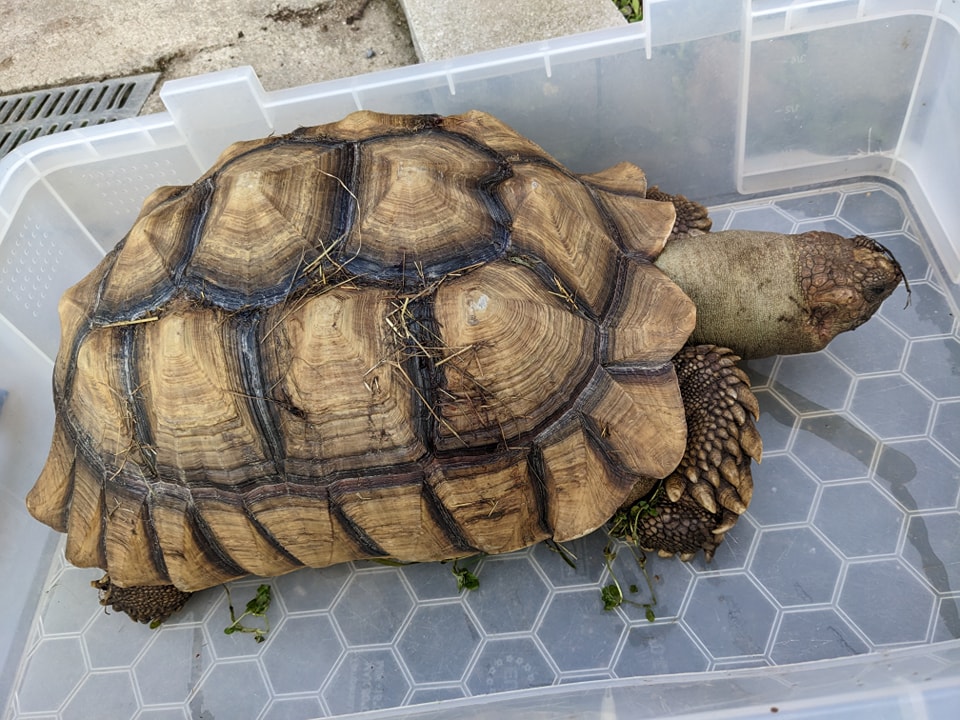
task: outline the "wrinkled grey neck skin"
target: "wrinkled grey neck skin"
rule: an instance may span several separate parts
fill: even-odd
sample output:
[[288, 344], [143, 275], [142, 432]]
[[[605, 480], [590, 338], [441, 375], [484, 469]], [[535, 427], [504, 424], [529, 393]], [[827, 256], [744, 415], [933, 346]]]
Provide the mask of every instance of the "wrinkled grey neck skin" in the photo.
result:
[[782, 327], [797, 325], [782, 318], [797, 318], [800, 292], [797, 280], [797, 261], [795, 244], [784, 240], [786, 236], [768, 233], [730, 231], [673, 239], [655, 263], [692, 298], [697, 309], [697, 324], [689, 342], [714, 344], [729, 348], [744, 358], [755, 358], [798, 351], [790, 338], [798, 333]]
[[830, 233], [814, 232], [797, 235], [737, 230], [684, 236], [671, 240], [655, 263], [691, 297], [697, 308], [697, 326], [689, 342], [715, 344], [729, 348], [745, 359], [821, 350], [837, 333], [855, 328], [871, 316], [902, 279], [902, 270], [887, 250], [865, 236], [847, 239]]

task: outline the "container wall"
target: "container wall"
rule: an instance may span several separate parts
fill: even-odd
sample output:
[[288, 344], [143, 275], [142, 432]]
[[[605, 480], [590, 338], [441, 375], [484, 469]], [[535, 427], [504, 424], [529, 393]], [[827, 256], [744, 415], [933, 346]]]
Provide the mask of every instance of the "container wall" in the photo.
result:
[[[960, 162], [960, 3], [940, 0], [743, 0], [646, 0], [647, 21], [639, 25], [266, 94], [250, 67], [170, 82], [161, 91], [168, 113], [55, 135], [24, 146], [0, 161], [0, 572], [6, 580], [0, 591], [1, 698], [11, 689], [50, 564], [52, 534], [29, 518], [21, 501], [45, 459], [53, 420], [48, 381], [59, 338], [56, 302], [63, 290], [84, 275], [127, 231], [146, 195], [157, 186], [190, 183], [233, 141], [335, 120], [354, 109], [450, 113], [478, 107], [498, 115], [576, 171], [591, 172], [627, 159], [643, 166], [652, 182], [709, 203], [872, 176], [900, 185], [916, 218], [887, 232], [894, 243], [901, 230], [915, 232], [905, 243], [922, 267], [913, 312], [930, 337], [913, 337], [893, 315], [882, 320], [880, 336], [944, 349], [934, 381], [948, 382], [949, 348], [956, 346], [955, 287], [953, 313], [923, 254], [932, 249], [955, 284], [960, 278], [960, 204], [955, 201]], [[617, 708], [643, 707], [661, 715], [703, 711], [720, 703], [729, 710], [779, 697], [771, 688], [796, 687], [828, 697], [873, 672], [893, 640], [873, 643], [867, 656], [842, 663], [850, 672], [836, 676], [833, 664], [800, 682], [786, 671], [728, 674], [721, 660], [705, 684], [701, 675], [658, 681], [574, 690], [560, 706], [575, 712], [606, 712], [613, 696]], [[930, 645], [869, 686], [870, 698], [900, 699], [883, 690], [884, 684], [905, 686], [906, 708], [919, 707], [933, 717], [955, 699], [948, 686], [960, 677], [956, 643], [932, 615], [916, 636]], [[924, 401], [931, 423], [912, 434], [897, 428], [890, 435], [908, 450], [919, 444], [938, 457], [955, 453], [955, 390], [930, 391], [916, 355], [903, 352], [889, 373], [921, 374], [899, 385]], [[924, 586], [922, 597], [940, 613], [956, 605], [956, 593]], [[795, 204], [770, 210], [798, 227], [805, 219]], [[955, 497], [931, 509], [949, 521], [957, 514]], [[862, 485], [881, 463], [870, 454], [866, 468], [851, 477]], [[936, 305], [936, 318], [921, 316], [924, 298]], [[807, 409], [812, 428], [831, 414]], [[917, 561], [909, 571], [919, 584], [927, 566]], [[720, 696], [693, 692], [706, 684], [719, 689]], [[541, 698], [523, 698], [519, 708], [538, 707]], [[877, 453], [890, 438], [881, 433], [872, 446]], [[744, 530], [762, 535], [763, 527], [744, 521]], [[836, 356], [826, 365], [849, 376]], [[893, 489], [882, 487], [886, 504], [894, 506]], [[851, 363], [862, 356], [848, 347]], [[851, 220], [838, 210], [836, 222]]]
[[952, 12], [951, 16], [945, 16], [934, 25], [927, 47], [922, 72], [917, 82], [908, 120], [892, 175], [910, 194], [930, 233], [931, 241], [953, 282], [960, 283], [960, 203], [956, 203], [956, 181], [960, 158], [960, 37], [960, 3], [944, 3], [944, 9]]

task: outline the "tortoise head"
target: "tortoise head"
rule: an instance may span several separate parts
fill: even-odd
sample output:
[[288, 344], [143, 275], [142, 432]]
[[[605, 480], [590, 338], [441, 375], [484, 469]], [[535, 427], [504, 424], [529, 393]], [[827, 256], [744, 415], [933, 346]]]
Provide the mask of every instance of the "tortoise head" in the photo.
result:
[[825, 346], [839, 333], [856, 328], [868, 320], [905, 277], [899, 264], [889, 250], [871, 238], [864, 236], [847, 238], [828, 232], [813, 231], [796, 236], [799, 284], [802, 291], [801, 304], [811, 336], [820, 341], [820, 347]]

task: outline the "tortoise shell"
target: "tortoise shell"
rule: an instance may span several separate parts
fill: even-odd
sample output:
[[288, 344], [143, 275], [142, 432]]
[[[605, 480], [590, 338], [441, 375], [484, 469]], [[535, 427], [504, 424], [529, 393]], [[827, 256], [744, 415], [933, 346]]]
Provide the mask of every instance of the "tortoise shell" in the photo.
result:
[[593, 175], [574, 175], [539, 148], [490, 116], [476, 111], [455, 117], [383, 115], [360, 111], [337, 123], [230, 146], [212, 169], [190, 186], [161, 188], [149, 197], [129, 234], [60, 302], [62, 340], [54, 371], [55, 431], [49, 458], [27, 504], [34, 516], [67, 535], [66, 556], [74, 565], [103, 567], [117, 586], [171, 584], [190, 592], [248, 574], [268, 576], [362, 558], [426, 561], [518, 549], [548, 538], [564, 541], [593, 531], [612, 516], [640, 477], [665, 477], [684, 452], [687, 431], [672, 358], [695, 326], [695, 306], [654, 264], [675, 223], [674, 205], [646, 198], [643, 171], [627, 163]]

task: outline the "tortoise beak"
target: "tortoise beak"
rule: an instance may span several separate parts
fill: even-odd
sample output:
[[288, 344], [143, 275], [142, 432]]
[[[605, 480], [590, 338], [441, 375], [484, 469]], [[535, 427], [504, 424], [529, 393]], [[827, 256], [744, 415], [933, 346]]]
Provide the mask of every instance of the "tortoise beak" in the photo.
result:
[[901, 266], [891, 251], [876, 240], [866, 236], [856, 236], [852, 240], [857, 246], [870, 254], [871, 264], [877, 273], [872, 282], [865, 283], [862, 290], [865, 300], [872, 303], [876, 302], [877, 306], [893, 292], [902, 280], [908, 296], [907, 304], [909, 305], [911, 290], [905, 274]]

